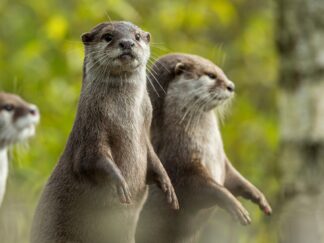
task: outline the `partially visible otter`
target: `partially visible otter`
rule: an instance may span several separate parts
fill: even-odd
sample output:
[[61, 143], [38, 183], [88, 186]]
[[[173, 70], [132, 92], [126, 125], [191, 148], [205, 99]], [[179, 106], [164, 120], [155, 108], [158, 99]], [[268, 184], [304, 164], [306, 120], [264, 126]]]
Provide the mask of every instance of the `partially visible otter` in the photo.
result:
[[6, 187], [6, 183], [8, 175], [8, 158], [7, 151], [10, 146], [18, 142], [24, 141], [28, 138], [32, 137], [35, 133], [35, 127], [38, 122], [40, 117], [38, 110], [36, 106], [28, 103], [18, 96], [13, 94], [6, 93], [0, 92], [0, 207], [4, 197]]
[[161, 203], [161, 195], [155, 188], [151, 187], [148, 199], [141, 213], [136, 236], [137, 242], [144, 243], [166, 243], [197, 242], [200, 230], [217, 205], [226, 210], [243, 224], [250, 224], [250, 216], [235, 196], [242, 196], [255, 202], [267, 214], [271, 214], [271, 209], [263, 194], [249, 182], [232, 166], [225, 153], [219, 128], [213, 109], [220, 106], [233, 96], [234, 90], [234, 85], [226, 76], [221, 69], [211, 62], [199, 56], [184, 54], [170, 54], [160, 58], [153, 66], [150, 79], [156, 79], [161, 84], [151, 88], [149, 92], [153, 107], [152, 136], [152, 142], [155, 149], [170, 177], [175, 189], [181, 206], [179, 211], [171, 211]]
[[131, 23], [127, 22], [106, 22], [98, 25], [81, 37], [85, 46], [84, 74], [82, 90], [74, 125], [63, 153], [44, 190], [37, 208], [32, 229], [31, 243], [134, 243], [135, 229], [140, 211], [147, 195], [147, 183], [156, 183], [161, 188], [174, 209], [178, 209], [178, 202], [169, 178], [154, 151], [149, 139], [149, 128], [151, 123], [152, 111], [150, 100], [146, 90], [146, 64], [150, 54], [149, 44], [150, 40], [150, 35]]

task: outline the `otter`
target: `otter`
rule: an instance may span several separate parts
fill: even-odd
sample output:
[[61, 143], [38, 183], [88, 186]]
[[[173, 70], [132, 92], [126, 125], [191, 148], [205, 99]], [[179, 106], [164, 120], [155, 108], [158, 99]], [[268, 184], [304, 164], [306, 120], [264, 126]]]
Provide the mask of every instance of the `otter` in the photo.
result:
[[40, 117], [38, 109], [34, 104], [30, 104], [25, 101], [20, 97], [16, 95], [2, 92], [0, 92], [0, 206], [1, 206], [5, 193], [8, 174], [8, 156], [7, 152], [9, 147], [14, 144], [25, 140], [35, 135], [36, 126], [39, 121]]
[[178, 202], [172, 184], [163, 166], [154, 151], [149, 138], [149, 131], [152, 115], [152, 108], [146, 88], [146, 66], [150, 53], [150, 34], [129, 22], [117, 21], [100, 23], [89, 32], [82, 35], [82, 40], [85, 46], [84, 73], [80, 97], [75, 121], [64, 151], [49, 179], [44, 189], [35, 213], [31, 236], [31, 243], [134, 243], [136, 226], [141, 209], [147, 196], [147, 184], [156, 183], [166, 196], [171, 209], [178, 209]]
[[235, 197], [242, 196], [253, 201], [267, 214], [271, 214], [271, 209], [264, 195], [234, 168], [225, 154], [217, 119], [213, 109], [221, 106], [234, 95], [234, 83], [228, 79], [222, 70], [210, 61], [199, 56], [187, 54], [175, 53], [161, 57], [153, 66], [148, 78], [157, 81], [148, 91], [153, 105], [153, 118], [151, 132], [153, 146], [169, 175], [173, 184], [181, 206], [180, 211], [172, 211], [160, 204], [161, 196], [153, 185], [150, 189], [148, 199], [141, 212], [136, 235], [137, 242], [144, 243], [165, 243], [198, 242], [199, 232], [217, 206], [223, 208], [244, 225], [250, 224], [251, 220], [247, 211]]

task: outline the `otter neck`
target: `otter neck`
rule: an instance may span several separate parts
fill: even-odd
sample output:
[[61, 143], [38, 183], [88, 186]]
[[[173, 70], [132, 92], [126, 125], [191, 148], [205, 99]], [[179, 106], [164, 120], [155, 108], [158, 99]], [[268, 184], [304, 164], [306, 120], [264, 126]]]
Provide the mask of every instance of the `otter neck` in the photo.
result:
[[87, 88], [90, 86], [93, 86], [97, 84], [105, 84], [111, 88], [116, 87], [122, 87], [129, 84], [138, 85], [142, 85], [146, 83], [146, 65], [141, 65], [134, 69], [127, 72], [126, 71], [122, 72], [114, 73], [106, 67], [94, 67], [92, 63], [85, 62], [83, 70], [83, 82], [82, 89]]
[[[145, 90], [146, 86], [145, 77], [145, 70], [142, 72], [137, 72], [127, 76], [122, 77], [118, 77], [110, 76], [105, 79], [98, 79], [94, 81], [86, 80], [86, 85], [82, 88], [82, 92], [84, 96], [98, 97], [102, 96], [104, 97], [109, 94], [113, 97], [123, 100], [124, 99], [135, 98], [141, 100]], [[119, 95], [115, 95], [118, 93]]]
[[4, 147], [0, 148], [0, 205], [1, 205], [4, 195], [5, 191], [7, 178], [8, 174], [8, 161], [7, 148], [2, 148]]
[[[192, 134], [196, 132], [200, 132], [201, 129], [207, 129], [206, 126], [210, 126], [212, 120], [212, 125], [217, 127], [218, 129], [218, 119], [216, 114], [214, 110], [204, 111], [201, 109], [197, 110], [189, 109], [191, 110], [184, 109], [180, 110], [175, 108], [174, 112], [172, 112], [172, 116], [168, 116], [168, 114], [165, 114], [165, 120], [164, 125], [169, 126], [166, 124], [173, 124], [177, 124], [176, 129], [181, 133], [185, 133]], [[172, 129], [176, 128], [173, 125], [172, 125]], [[168, 110], [170, 109], [165, 109]]]

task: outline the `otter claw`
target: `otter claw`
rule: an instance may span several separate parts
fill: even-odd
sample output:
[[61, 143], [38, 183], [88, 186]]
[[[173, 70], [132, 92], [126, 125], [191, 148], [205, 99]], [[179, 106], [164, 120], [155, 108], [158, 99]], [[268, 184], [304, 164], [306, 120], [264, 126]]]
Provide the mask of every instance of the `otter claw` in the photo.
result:
[[131, 195], [127, 186], [123, 185], [122, 186], [118, 186], [117, 189], [118, 194], [121, 202], [126, 204], [130, 204], [131, 202]]
[[236, 219], [243, 225], [247, 225], [251, 223], [252, 220], [251, 219], [247, 211], [245, 209], [244, 211], [246, 212], [238, 212], [240, 213], [236, 215]]
[[168, 189], [168, 203], [171, 204], [172, 208], [172, 209], [177, 210], [179, 209], [179, 205], [177, 197], [174, 190], [172, 186], [171, 185]]
[[117, 183], [116, 182], [117, 192], [121, 202], [126, 204], [130, 204], [131, 202], [131, 194], [128, 186], [126, 181], [125, 180], [122, 176], [118, 176]]
[[166, 182], [162, 183], [161, 182], [160, 186], [163, 192], [166, 194], [167, 200], [168, 203], [171, 204], [172, 209], [177, 210], [179, 209], [179, 205], [177, 197], [173, 187], [171, 184], [172, 183], [164, 183]]
[[252, 220], [251, 219], [248, 212], [240, 203], [235, 203], [237, 204], [233, 205], [231, 209], [229, 209], [230, 212], [235, 219], [239, 221], [242, 225], [246, 225], [250, 224]]
[[272, 210], [270, 206], [267, 206], [263, 208], [263, 211], [265, 214], [270, 216], [272, 214]]
[[265, 197], [261, 192], [260, 195], [256, 198], [258, 198], [257, 203], [262, 211], [267, 215], [271, 215], [272, 214], [272, 210], [271, 207], [267, 201]]

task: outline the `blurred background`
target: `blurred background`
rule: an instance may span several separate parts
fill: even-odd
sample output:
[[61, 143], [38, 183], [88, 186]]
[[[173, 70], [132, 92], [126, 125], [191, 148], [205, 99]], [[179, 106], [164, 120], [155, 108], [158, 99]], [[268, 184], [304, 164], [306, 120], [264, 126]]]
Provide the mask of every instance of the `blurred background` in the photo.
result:
[[[54, 167], [63, 149], [73, 123], [81, 86], [83, 55], [83, 48], [79, 35], [88, 31], [97, 23], [110, 20], [128, 20], [152, 33], [152, 62], [162, 55], [171, 52], [185, 52], [197, 54], [209, 59], [221, 67], [237, 87], [236, 97], [222, 127], [223, 138], [228, 156], [238, 170], [265, 193], [274, 208], [273, 217], [265, 217], [256, 206], [249, 202], [241, 200], [251, 213], [253, 224], [247, 227], [240, 226], [223, 212], [218, 213], [204, 230], [200, 242], [249, 243], [299, 242], [316, 243], [324, 242], [321, 223], [324, 203], [320, 200], [323, 172], [324, 102], [322, 97], [324, 66], [324, 3], [320, 0], [201, 0], [167, 0], [161, 1], [139, 0], [134, 1], [116, 0], [49, 0], [45, 1], [27, 0], [0, 0], [0, 90], [19, 94], [25, 99], [39, 106], [42, 118], [36, 137], [31, 140], [28, 147], [18, 145], [10, 153], [10, 173], [5, 201], [0, 211], [0, 241], [4, 243], [27, 243], [33, 213], [43, 186]], [[305, 212], [309, 217], [306, 229], [318, 238], [303, 238], [298, 236], [305, 227], [300, 218], [306, 219]]]

